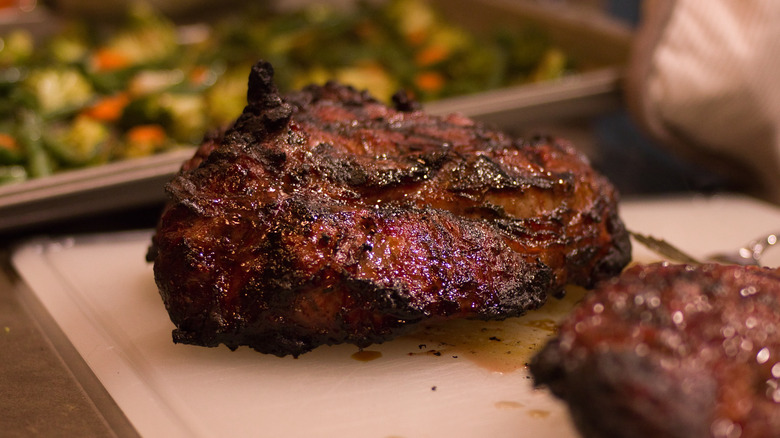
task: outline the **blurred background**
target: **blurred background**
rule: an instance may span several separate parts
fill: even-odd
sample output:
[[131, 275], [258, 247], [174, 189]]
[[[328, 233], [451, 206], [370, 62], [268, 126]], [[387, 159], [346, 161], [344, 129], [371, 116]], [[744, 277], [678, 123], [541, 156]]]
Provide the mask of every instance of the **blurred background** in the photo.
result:
[[569, 138], [618, 188], [624, 197], [740, 190], [733, 182], [700, 164], [671, 155], [640, 129], [625, 108], [622, 79], [641, 12], [641, 1], [573, 0], [434, 0], [241, 2], [237, 1], [159, 0], [149, 2], [81, 0], [2, 0], [0, 10], [0, 233], [39, 232], [55, 224], [60, 231], [97, 226], [152, 227], [164, 197], [162, 186], [208, 130], [231, 122], [243, 109], [249, 66], [260, 57], [275, 65], [277, 83], [283, 91], [335, 79], [366, 90], [385, 102], [400, 88], [407, 91], [434, 113], [460, 112], [519, 137], [549, 134]]

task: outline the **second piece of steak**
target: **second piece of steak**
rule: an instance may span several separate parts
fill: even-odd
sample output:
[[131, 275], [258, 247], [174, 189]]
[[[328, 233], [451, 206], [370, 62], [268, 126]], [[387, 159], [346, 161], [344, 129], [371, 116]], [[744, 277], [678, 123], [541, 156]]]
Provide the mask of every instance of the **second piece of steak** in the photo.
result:
[[619, 272], [630, 259], [630, 240], [618, 215], [616, 190], [565, 141], [554, 139], [514, 140], [461, 116], [432, 117], [399, 94], [391, 108], [354, 89], [334, 83], [306, 88], [282, 97], [273, 85], [271, 66], [260, 61], [250, 73], [247, 108], [225, 135], [208, 138], [202, 149], [166, 187], [171, 199], [161, 218], [150, 253], [159, 290], [175, 327], [174, 341], [209, 346], [223, 343], [232, 349], [244, 344], [264, 353], [296, 356], [320, 345], [347, 342], [363, 347], [392, 338], [407, 326], [427, 318], [448, 317], [506, 318], [541, 306], [549, 295], [560, 293], [568, 282], [587, 286]]
[[677, 265], [655, 264], [631, 267], [618, 278], [604, 282], [586, 297], [562, 325], [558, 335], [533, 358], [530, 367], [537, 384], [546, 386], [568, 403], [574, 420], [585, 437], [679, 438], [702, 437], [725, 438], [780, 438], [780, 271], [767, 268], [716, 265]]

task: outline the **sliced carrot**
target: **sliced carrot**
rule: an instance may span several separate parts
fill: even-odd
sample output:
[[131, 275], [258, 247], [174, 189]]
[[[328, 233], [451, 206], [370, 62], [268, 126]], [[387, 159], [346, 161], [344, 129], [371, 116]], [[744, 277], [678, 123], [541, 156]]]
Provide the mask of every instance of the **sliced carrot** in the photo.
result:
[[422, 72], [416, 75], [415, 80], [415, 84], [419, 89], [429, 93], [434, 93], [440, 91], [444, 87], [445, 79], [442, 74], [432, 71], [425, 71], [427, 72]]
[[132, 128], [127, 132], [127, 138], [130, 142], [137, 143], [144, 143], [161, 144], [165, 142], [167, 137], [166, 132], [161, 125], [154, 124], [150, 124], [146, 125], [139, 125]]
[[431, 66], [429, 65], [435, 64], [444, 60], [449, 56], [450, 51], [446, 46], [439, 44], [431, 45], [418, 52], [415, 56], [415, 62], [417, 66], [422, 67]]
[[189, 80], [192, 85], [198, 86], [204, 84], [209, 77], [209, 69], [204, 66], [196, 66], [190, 71], [189, 76]]
[[118, 120], [121, 116], [124, 109], [129, 102], [129, 96], [125, 93], [119, 93], [114, 95], [104, 97], [84, 111], [83, 114], [94, 119], [110, 122]]
[[97, 50], [93, 55], [93, 66], [97, 71], [102, 72], [117, 70], [126, 67], [131, 63], [129, 58], [124, 54], [116, 50], [103, 48]]
[[4, 133], [0, 133], [0, 148], [4, 148], [13, 151], [17, 151], [20, 149], [18, 144], [15, 138], [10, 135]]
[[152, 124], [146, 125], [139, 125], [132, 128], [126, 133], [126, 142], [125, 147], [121, 154], [126, 158], [148, 156], [158, 151], [165, 145], [167, 138], [165, 131], [160, 125]]
[[422, 29], [414, 31], [408, 32], [405, 36], [406, 40], [409, 45], [413, 47], [418, 46], [424, 43], [427, 38], [428, 38], [429, 34], [425, 29]]

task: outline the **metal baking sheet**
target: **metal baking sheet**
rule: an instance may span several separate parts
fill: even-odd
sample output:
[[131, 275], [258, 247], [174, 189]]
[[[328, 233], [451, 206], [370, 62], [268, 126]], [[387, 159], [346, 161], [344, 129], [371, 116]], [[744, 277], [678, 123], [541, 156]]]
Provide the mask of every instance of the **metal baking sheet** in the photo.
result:
[[[0, 232], [90, 214], [164, 202], [164, 185], [180, 167], [182, 162], [192, 156], [194, 147], [152, 156], [61, 173], [16, 184], [0, 186]], [[619, 107], [619, 70], [607, 69], [562, 79], [553, 83], [537, 84], [431, 103], [426, 109], [433, 114], [444, 114], [458, 112], [509, 131], [515, 131], [536, 123], [577, 115], [595, 114]]]
[[[631, 38], [631, 31], [619, 23], [596, 14], [556, 6], [554, 2], [535, 2], [499, 0], [482, 1], [475, 9], [474, 0], [435, 0], [452, 19], [476, 30], [495, 23], [529, 21], [550, 30], [561, 47], [572, 47], [581, 58], [593, 60], [593, 69], [557, 80], [508, 88], [443, 100], [426, 105], [426, 109], [435, 115], [457, 112], [511, 132], [539, 122], [561, 119], [571, 115], [594, 114], [620, 106], [620, 64], [627, 52]], [[87, 215], [161, 203], [165, 200], [163, 186], [193, 152], [192, 148], [90, 168], [75, 170], [11, 185], [0, 186], [0, 233]]]
[[188, 148], [153, 156], [106, 164], [101, 166], [65, 172], [20, 183], [0, 186], [0, 232], [94, 213], [162, 202], [165, 198], [164, 185], [180, 167], [183, 161], [192, 156], [194, 148]]

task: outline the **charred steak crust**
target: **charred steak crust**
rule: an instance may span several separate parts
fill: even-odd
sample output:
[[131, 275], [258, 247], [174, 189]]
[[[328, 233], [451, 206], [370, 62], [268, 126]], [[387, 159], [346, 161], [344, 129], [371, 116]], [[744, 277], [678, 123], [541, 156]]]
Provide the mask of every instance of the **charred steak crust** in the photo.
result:
[[166, 187], [171, 200], [163, 213], [150, 251], [157, 285], [174, 325], [174, 341], [209, 346], [224, 343], [232, 349], [244, 344], [264, 353], [296, 356], [320, 345], [347, 342], [363, 347], [389, 339], [416, 321], [442, 317], [506, 318], [541, 306], [549, 295], [560, 293], [567, 282], [587, 285], [618, 273], [630, 259], [629, 239], [617, 212], [617, 192], [566, 141], [552, 139], [514, 140], [461, 116], [433, 117], [422, 112], [415, 103], [399, 93], [394, 109], [378, 102], [365, 93], [334, 83], [309, 87], [281, 98], [273, 83], [271, 65], [259, 61], [249, 75], [248, 106], [230, 129], [205, 141], [202, 149]]
[[567, 402], [575, 422], [585, 437], [707, 437], [780, 438], [780, 271], [766, 268], [713, 265], [702, 266], [655, 264], [630, 267], [620, 277], [600, 285], [575, 310], [562, 325], [558, 335], [533, 358], [530, 368], [537, 385], [546, 385], [553, 393]]

